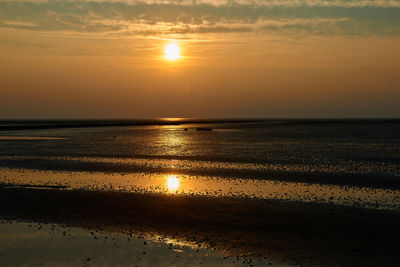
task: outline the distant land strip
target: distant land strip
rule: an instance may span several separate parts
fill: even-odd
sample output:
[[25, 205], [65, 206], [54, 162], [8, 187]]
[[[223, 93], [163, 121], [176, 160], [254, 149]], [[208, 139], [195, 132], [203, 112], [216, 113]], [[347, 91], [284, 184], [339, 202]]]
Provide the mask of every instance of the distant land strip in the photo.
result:
[[145, 126], [193, 124], [198, 124], [235, 123], [254, 123], [263, 124], [267, 126], [282, 125], [317, 124], [345, 124], [394, 123], [400, 123], [400, 119], [394, 118], [368, 119], [295, 119], [268, 119], [246, 118], [216, 119], [167, 118], [162, 118], [158, 119], [145, 119], [123, 120], [117, 119], [97, 120], [93, 119], [83, 120], [0, 120], [0, 131], [31, 130], [51, 129], [74, 128], [108, 127], [139, 126]]

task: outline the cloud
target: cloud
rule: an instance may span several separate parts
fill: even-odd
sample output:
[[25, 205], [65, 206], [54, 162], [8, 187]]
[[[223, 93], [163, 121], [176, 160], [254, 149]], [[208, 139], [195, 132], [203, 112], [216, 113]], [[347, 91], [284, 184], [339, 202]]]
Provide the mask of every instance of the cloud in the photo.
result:
[[265, 33], [272, 32], [278, 34], [296, 34], [335, 35], [366, 36], [370, 35], [387, 36], [400, 36], [400, 10], [399, 1], [343, 1], [339, 0], [323, 1], [232, 1], [222, 2], [186, 0], [164, 1], [149, 1], [145, 2], [133, 1], [38, 1], [0, 1], [0, 27], [36, 31], [68, 31], [84, 33], [94, 33], [128, 35], [156, 35], [183, 34], [256, 32]]

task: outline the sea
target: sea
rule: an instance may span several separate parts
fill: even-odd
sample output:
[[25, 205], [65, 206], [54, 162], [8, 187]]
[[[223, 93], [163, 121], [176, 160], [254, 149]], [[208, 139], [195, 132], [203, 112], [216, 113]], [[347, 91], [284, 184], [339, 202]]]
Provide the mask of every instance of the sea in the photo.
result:
[[0, 183], [4, 186], [24, 186], [58, 188], [82, 188], [90, 190], [113, 190], [139, 192], [151, 192], [171, 194], [197, 194], [213, 196], [222, 196], [330, 203], [334, 205], [360, 206], [365, 208], [400, 210], [399, 190], [400, 186], [400, 120], [390, 119], [358, 119], [348, 120], [332, 119], [328, 120], [316, 119], [227, 119], [223, 120], [169, 119], [148, 120], [50, 120], [36, 121], [8, 120], [0, 121]]

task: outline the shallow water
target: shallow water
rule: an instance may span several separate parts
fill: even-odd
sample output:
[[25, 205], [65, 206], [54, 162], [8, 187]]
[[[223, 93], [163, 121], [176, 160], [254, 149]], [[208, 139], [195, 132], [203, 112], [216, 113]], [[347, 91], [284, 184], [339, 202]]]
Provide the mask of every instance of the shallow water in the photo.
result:
[[[94, 230], [87, 230], [54, 224], [43, 224], [24, 222], [8, 221], [2, 220], [0, 224], [0, 266], [7, 266], [249, 266], [249, 259], [238, 257], [224, 257], [218, 251], [199, 247], [194, 244], [182, 244], [173, 240], [142, 237], [136, 237], [121, 233], [102, 232]], [[251, 266], [264, 266], [271, 262], [275, 266], [285, 266], [265, 259], [251, 259]]]
[[267, 180], [241, 179], [234, 179], [215, 177], [163, 174], [135, 173], [131, 174], [88, 172], [58, 172], [31, 170], [24, 170], [0, 168], [0, 182], [5, 186], [16, 186], [31, 187], [46, 186], [50, 188], [67, 189], [76, 189], [149, 193], [178, 194], [212, 196], [225, 196], [284, 200], [323, 203], [379, 209], [400, 210], [400, 196], [397, 190], [367, 188], [343, 186], [271, 181]]
[[[325, 203], [380, 209], [399, 210], [400, 203], [398, 191], [400, 187], [400, 123], [396, 121], [384, 122], [375, 121], [349, 122], [343, 121], [315, 123], [311, 121], [272, 121], [268, 122], [187, 124], [178, 125], [106, 127], [5, 131], [0, 138], [0, 183], [61, 186], [71, 189], [110, 190], [183, 194], [195, 194], [215, 196], [232, 196]], [[197, 127], [209, 128], [213, 131], [196, 131]], [[167, 187], [170, 179], [175, 179], [174, 186]]]
[[[132, 165], [146, 166], [153, 169], [171, 167], [178, 169], [208, 169], [210, 173], [223, 169], [232, 171], [245, 170], [264, 172], [273, 171], [278, 172], [311, 173], [335, 175], [355, 175], [400, 177], [400, 123], [396, 122], [380, 123], [376, 122], [350, 123], [319, 123], [279, 121], [272, 123], [222, 123], [199, 125], [139, 126], [66, 129], [8, 131], [1, 134], [6, 136], [66, 138], [58, 140], [0, 140], [0, 155], [5, 156], [20, 157], [24, 156], [45, 158], [50, 157], [66, 157], [84, 161], [88, 158], [92, 161], [99, 161], [111, 163], [128, 163]], [[214, 131], [195, 131], [196, 127], [209, 127]]]
[[[7, 196], [2, 207], [4, 215], [17, 216], [10, 218], [46, 222], [48, 217], [59, 223], [69, 222], [68, 226], [93, 227], [89, 231], [57, 225], [40, 225], [20, 222], [0, 225], [0, 266], [37, 265], [114, 265], [163, 266], [168, 265], [195, 266], [201, 262], [203, 266], [250, 264], [241, 258], [222, 259], [224, 243], [229, 255], [252, 255], [252, 266], [264, 266], [272, 261], [257, 261], [256, 255], [272, 255], [280, 264], [288, 254], [304, 263], [318, 262], [361, 263], [363, 256], [354, 256], [353, 250], [359, 248], [361, 240], [370, 235], [376, 241], [365, 244], [365, 251], [360, 254], [391, 262], [397, 261], [387, 251], [397, 245], [391, 245], [396, 236], [391, 233], [381, 237], [382, 228], [395, 229], [400, 205], [400, 122], [317, 123], [277, 121], [273, 123], [226, 123], [155, 126], [135, 126], [6, 131], [1, 133], [0, 144], [0, 187]], [[120, 225], [119, 231], [96, 232], [97, 224], [84, 224], [92, 219], [93, 205], [99, 204], [99, 200], [89, 204], [83, 213], [79, 210], [81, 206], [68, 202], [71, 195], [84, 201], [87, 195], [108, 195], [112, 193], [80, 191], [75, 189], [106, 191], [151, 193], [150, 201], [161, 197], [170, 204], [168, 213], [155, 216], [155, 210], [165, 209], [164, 205], [140, 204], [127, 207], [118, 217], [106, 217], [114, 212], [114, 200], [126, 195], [128, 200], [115, 204], [121, 206], [138, 197], [131, 203], [137, 203], [145, 195], [138, 194], [114, 194], [115, 198], [103, 199], [105, 205], [112, 205], [104, 215], [102, 206], [95, 211], [99, 225], [105, 225], [113, 219], [111, 226]], [[218, 214], [229, 213], [236, 222], [231, 225], [230, 217], [220, 216], [213, 227], [230, 226], [230, 235], [214, 233], [209, 229], [203, 229], [209, 237], [195, 235], [196, 243], [203, 239], [205, 243], [219, 242], [219, 252], [209, 249], [200, 249], [184, 234], [198, 231], [197, 221], [208, 214], [210, 218], [200, 224], [207, 224]], [[169, 220], [171, 224], [153, 225], [142, 233], [142, 238], [120, 233], [126, 221], [132, 222], [129, 227], [143, 227], [153, 222], [152, 218]], [[62, 217], [52, 217], [53, 201], [42, 203], [42, 189], [46, 189], [47, 196], [60, 202], [73, 211]], [[174, 199], [179, 199], [193, 204], [183, 215], [191, 213], [191, 221], [178, 212], [172, 218], [169, 214], [177, 208]], [[149, 213], [142, 218], [140, 211], [134, 216], [123, 217], [128, 211], [143, 210]], [[348, 248], [338, 254], [334, 251], [344, 238]], [[206, 208], [200, 215], [195, 212], [205, 206], [210, 207], [220, 203], [216, 210]], [[161, 231], [165, 233], [164, 237], [150, 236], [151, 231]], [[247, 246], [242, 250], [249, 254], [241, 254], [236, 245], [242, 246], [245, 239]], [[300, 260], [304, 256], [302, 248], [311, 248], [306, 259]], [[320, 238], [320, 234], [338, 242], [329, 243]], [[212, 131], [196, 131], [196, 127], [212, 128]], [[184, 236], [178, 240], [164, 239], [174, 237], [177, 233]], [[244, 209], [230, 202], [247, 203]], [[70, 218], [71, 214], [80, 214], [81, 218]], [[248, 210], [245, 217], [234, 217]], [[352, 224], [361, 219], [369, 223]], [[40, 203], [29, 208], [26, 203]], [[268, 215], [280, 214], [271, 220]], [[361, 224], [369, 230], [358, 229]], [[292, 231], [293, 237], [287, 235], [288, 230]], [[312, 230], [306, 227], [313, 224]]]

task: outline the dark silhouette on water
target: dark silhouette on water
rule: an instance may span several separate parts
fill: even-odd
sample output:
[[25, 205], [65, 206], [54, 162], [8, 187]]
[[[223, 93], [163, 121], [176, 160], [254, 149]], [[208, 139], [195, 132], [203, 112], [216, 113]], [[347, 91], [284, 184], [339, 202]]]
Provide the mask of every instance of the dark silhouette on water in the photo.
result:
[[197, 126], [196, 131], [212, 131], [212, 128], [206, 128], [198, 127]]

